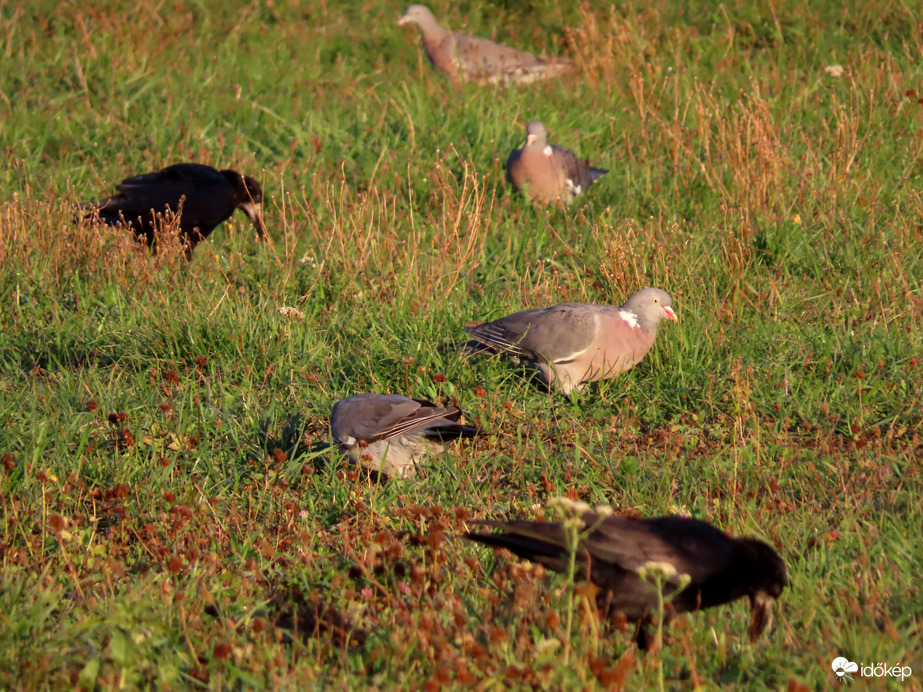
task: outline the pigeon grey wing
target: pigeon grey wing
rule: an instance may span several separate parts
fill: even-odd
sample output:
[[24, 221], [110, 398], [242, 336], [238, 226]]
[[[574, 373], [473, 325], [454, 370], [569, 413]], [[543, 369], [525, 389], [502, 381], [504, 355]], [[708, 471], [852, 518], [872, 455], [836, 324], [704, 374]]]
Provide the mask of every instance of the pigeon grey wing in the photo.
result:
[[507, 80], [518, 85], [530, 84], [535, 81], [568, 74], [574, 72], [574, 66], [570, 61], [560, 58], [539, 58], [539, 62], [535, 64], [517, 66], [507, 71], [506, 76]]
[[356, 434], [354, 436], [360, 439], [369, 441], [391, 437], [402, 423], [419, 411], [420, 405], [411, 399], [394, 396], [384, 396], [364, 401], [361, 413], [361, 419], [357, 420], [355, 426]]
[[477, 431], [467, 426], [457, 423], [461, 416], [461, 410], [453, 406], [442, 407], [423, 399], [411, 399], [398, 395], [373, 395], [366, 404], [366, 408], [373, 409], [375, 414], [375, 437], [359, 439], [384, 439], [414, 433], [422, 434], [430, 438], [468, 436], [469, 430]]
[[449, 420], [457, 421], [461, 416], [461, 410], [457, 407], [451, 405], [443, 407], [424, 399], [416, 398], [411, 399], [421, 406], [421, 413], [425, 413], [431, 410], [436, 411], [440, 417], [443, 417]]
[[371, 393], [362, 393], [337, 402], [331, 414], [331, 429], [336, 440], [342, 441], [352, 438], [369, 442], [392, 438], [416, 432], [432, 439], [449, 439], [474, 436], [478, 428], [458, 423], [462, 412], [455, 406], [442, 407], [421, 399], [412, 399], [398, 395], [386, 395]]
[[571, 181], [575, 189], [575, 194], [580, 194], [586, 191], [589, 186], [593, 183], [594, 179], [588, 166], [572, 151], [564, 147], [556, 145], [552, 145], [553, 157], [563, 171], [566, 178]]
[[477, 341], [488, 347], [495, 352], [534, 360], [535, 354], [520, 344], [526, 335], [533, 327], [535, 323], [545, 311], [544, 309], [519, 311], [518, 312], [494, 321], [464, 328], [464, 332], [470, 334]]
[[335, 439], [344, 440], [350, 437], [367, 441], [371, 441], [387, 437], [386, 431], [419, 408], [419, 403], [405, 397], [367, 393], [353, 396], [336, 403], [331, 416], [331, 425]]
[[453, 33], [456, 45], [457, 56], [463, 72], [469, 78], [483, 78], [501, 74], [519, 67], [541, 65], [541, 60], [533, 54], [508, 47], [483, 38], [469, 36], [459, 33]]
[[465, 331], [498, 352], [531, 360], [541, 360], [557, 363], [564, 362], [586, 349], [595, 337], [596, 327], [595, 311], [586, 309], [590, 306], [571, 304], [565, 304], [544, 309], [521, 311], [495, 321], [464, 329]]
[[397, 421], [388, 428], [382, 431], [383, 436], [391, 437], [413, 433], [425, 434], [428, 438], [430, 432], [434, 432], [436, 428], [444, 427], [447, 431], [459, 425], [449, 420], [445, 416], [460, 417], [460, 410], [454, 407], [442, 408], [444, 407], [421, 407], [402, 419]]
[[565, 364], [586, 350], [595, 341], [598, 329], [597, 314], [598, 306], [575, 304], [564, 304], [545, 309], [520, 341], [520, 348], [536, 354], [549, 363]]
[[459, 422], [462, 416], [462, 410], [455, 406], [438, 406], [426, 400], [420, 399], [413, 399], [421, 404], [421, 414], [431, 411], [438, 415], [432, 416], [429, 422], [420, 430], [421, 434], [428, 439], [446, 441], [462, 437], [466, 438], [476, 436], [480, 432], [477, 427]]

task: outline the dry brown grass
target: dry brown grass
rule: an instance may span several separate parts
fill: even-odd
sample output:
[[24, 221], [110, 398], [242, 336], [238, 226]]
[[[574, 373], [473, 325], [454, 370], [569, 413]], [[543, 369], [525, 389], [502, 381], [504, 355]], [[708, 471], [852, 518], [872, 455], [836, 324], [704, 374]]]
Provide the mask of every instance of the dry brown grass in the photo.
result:
[[[503, 37], [575, 56], [580, 77], [506, 92], [451, 86], [420, 61], [419, 38], [397, 30], [394, 5], [279, 4], [109, 7], [62, 4], [42, 18], [15, 6], [0, 28], [0, 53], [17, 68], [0, 76], [8, 198], [0, 209], [0, 478], [0, 611], [10, 614], [0, 633], [0, 683], [13, 687], [307, 687], [405, 689], [641, 689], [655, 684], [659, 664], [676, 688], [829, 688], [832, 654], [920, 660], [916, 586], [921, 565], [912, 530], [920, 520], [923, 308], [923, 197], [919, 189], [923, 120], [918, 69], [923, 43], [913, 12], [897, 5], [847, 8], [796, 3], [679, 9], [673, 3], [497, 12], [535, 28], [503, 28]], [[681, 617], [659, 655], [636, 659], [621, 623], [605, 623], [578, 598], [575, 635], [565, 643], [565, 587], [538, 568], [476, 551], [455, 538], [478, 518], [543, 515], [546, 499], [559, 494], [641, 515], [683, 512], [771, 541], [785, 557], [792, 576], [773, 629], [756, 645], [743, 644], [743, 606]], [[449, 348], [465, 322], [566, 301], [619, 302], [645, 284], [669, 289], [679, 316], [637, 369], [569, 401], [548, 393], [498, 359], [462, 359]], [[101, 196], [119, 179], [183, 158], [247, 169], [264, 183], [272, 245], [260, 246], [239, 214], [217, 229], [187, 263], [170, 236], [155, 255], [118, 230], [73, 221], [74, 201]], [[327, 448], [330, 407], [342, 396], [373, 389], [457, 402], [488, 434], [434, 462], [412, 483], [375, 482]], [[532, 117], [543, 118], [564, 144], [611, 172], [572, 208], [532, 209], [502, 183], [502, 162]], [[561, 52], [548, 27], [569, 21]], [[839, 80], [822, 71], [834, 58], [846, 67]], [[464, 7], [440, 9], [461, 24]], [[284, 317], [280, 306], [297, 307], [303, 318]], [[175, 79], [202, 87], [190, 97]]]

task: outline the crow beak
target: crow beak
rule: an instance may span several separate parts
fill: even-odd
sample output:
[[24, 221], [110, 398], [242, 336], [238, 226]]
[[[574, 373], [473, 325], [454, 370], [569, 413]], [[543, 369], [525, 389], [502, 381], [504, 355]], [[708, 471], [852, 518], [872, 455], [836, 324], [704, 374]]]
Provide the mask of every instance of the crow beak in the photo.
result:
[[678, 321], [678, 317], [671, 307], [667, 306], [663, 308], [663, 309], [666, 316], [668, 320], [674, 321]]
[[775, 599], [770, 595], [764, 591], [757, 591], [751, 598], [751, 617], [749, 629], [749, 637], [751, 641], [756, 641], [764, 630], [772, 624], [772, 606]]
[[248, 217], [255, 229], [260, 239], [262, 240], [266, 239], [267, 235], [266, 229], [261, 216], [261, 204], [253, 202], [245, 202], [239, 206]]

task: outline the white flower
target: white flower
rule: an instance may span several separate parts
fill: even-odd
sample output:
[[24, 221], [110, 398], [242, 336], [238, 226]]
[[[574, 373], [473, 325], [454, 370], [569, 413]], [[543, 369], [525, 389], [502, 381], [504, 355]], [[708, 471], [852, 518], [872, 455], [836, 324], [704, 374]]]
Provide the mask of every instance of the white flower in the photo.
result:
[[282, 306], [277, 309], [278, 313], [286, 317], [299, 320], [304, 318], [304, 313], [296, 308], [286, 306]]
[[677, 570], [673, 564], [666, 562], [651, 561], [644, 564], [638, 571], [639, 576], [643, 579], [647, 579], [648, 576], [655, 577], [660, 577], [668, 579], [672, 579], [677, 576]]
[[586, 503], [581, 501], [574, 501], [564, 497], [555, 497], [548, 500], [547, 506], [558, 508], [565, 512], [576, 515], [580, 515], [591, 510], [590, 506]]

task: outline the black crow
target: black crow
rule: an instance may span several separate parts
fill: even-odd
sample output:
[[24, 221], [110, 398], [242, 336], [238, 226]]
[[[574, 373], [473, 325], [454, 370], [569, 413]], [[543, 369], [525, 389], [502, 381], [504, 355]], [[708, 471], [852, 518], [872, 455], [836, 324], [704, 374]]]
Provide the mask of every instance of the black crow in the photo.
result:
[[[648, 644], [646, 629], [658, 604], [658, 593], [652, 583], [639, 576], [639, 570], [651, 563], [667, 563], [676, 573], [664, 589], [668, 596], [678, 588], [681, 575], [688, 575], [688, 586], [671, 598], [669, 610], [680, 613], [718, 606], [746, 596], [751, 603], [750, 639], [755, 640], [772, 621], [771, 606], [788, 582], [785, 563], [771, 546], [755, 538], [732, 538], [704, 521], [673, 516], [648, 519], [632, 519], [587, 512], [582, 517], [587, 535], [579, 541], [576, 557], [577, 571], [598, 586], [597, 603], [606, 616], [621, 612], [630, 621], [639, 623], [638, 644], [643, 650]], [[493, 547], [503, 547], [521, 557], [537, 562], [554, 571], [567, 572], [569, 556], [565, 531], [560, 523], [532, 521], [482, 522], [498, 531], [494, 533], [468, 533], [465, 537]]]
[[171, 214], [178, 216], [179, 233], [185, 247], [187, 258], [191, 258], [192, 249], [212, 232], [214, 228], [226, 220], [239, 208], [247, 215], [261, 239], [267, 237], [261, 214], [263, 197], [262, 188], [256, 180], [232, 170], [218, 170], [206, 165], [191, 163], [182, 163], [169, 166], [160, 171], [129, 177], [117, 186], [118, 194], [102, 200], [81, 205], [85, 218], [97, 217], [111, 226], [124, 225], [130, 228], [139, 240], [153, 246], [156, 230]]

